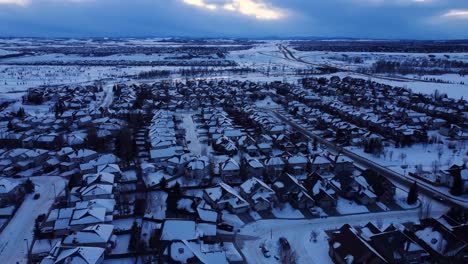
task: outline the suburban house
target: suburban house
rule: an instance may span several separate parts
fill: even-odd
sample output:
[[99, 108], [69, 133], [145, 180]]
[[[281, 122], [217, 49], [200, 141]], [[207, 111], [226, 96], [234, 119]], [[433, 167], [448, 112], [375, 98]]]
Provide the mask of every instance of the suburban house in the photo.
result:
[[250, 207], [249, 203], [234, 189], [230, 186], [224, 183], [219, 183], [218, 187], [208, 188], [203, 191], [203, 196], [207, 203], [211, 205], [215, 209], [220, 210], [227, 209], [234, 213], [242, 213], [247, 211]]
[[272, 208], [277, 201], [276, 193], [264, 182], [257, 178], [253, 177], [240, 185], [240, 192], [241, 196], [249, 202], [253, 209], [257, 211], [268, 210]]

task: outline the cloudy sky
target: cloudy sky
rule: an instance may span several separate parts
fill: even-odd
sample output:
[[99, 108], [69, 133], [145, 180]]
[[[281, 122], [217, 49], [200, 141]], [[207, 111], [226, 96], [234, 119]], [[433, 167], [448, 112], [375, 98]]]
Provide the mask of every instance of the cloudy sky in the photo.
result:
[[145, 37], [155, 36], [224, 37], [281, 37], [304, 36], [370, 38], [398, 38], [425, 39], [468, 38], [468, 0], [0, 0], [0, 37], [17, 36], [64, 37]]

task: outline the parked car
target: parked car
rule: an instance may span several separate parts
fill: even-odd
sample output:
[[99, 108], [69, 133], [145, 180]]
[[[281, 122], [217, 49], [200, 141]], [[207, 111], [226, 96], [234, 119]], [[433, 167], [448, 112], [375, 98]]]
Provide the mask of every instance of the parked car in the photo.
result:
[[41, 222], [42, 222], [46, 219], [46, 215], [44, 214], [40, 214], [36, 219], [36, 221]]
[[33, 197], [34, 200], [38, 200], [40, 197], [40, 193], [35, 193]]
[[225, 223], [221, 223], [216, 226], [219, 228], [219, 229], [231, 232], [233, 231], [233, 226]]
[[264, 244], [260, 246], [262, 253], [263, 254], [265, 258], [270, 258], [271, 256], [270, 251], [266, 248], [265, 244]]

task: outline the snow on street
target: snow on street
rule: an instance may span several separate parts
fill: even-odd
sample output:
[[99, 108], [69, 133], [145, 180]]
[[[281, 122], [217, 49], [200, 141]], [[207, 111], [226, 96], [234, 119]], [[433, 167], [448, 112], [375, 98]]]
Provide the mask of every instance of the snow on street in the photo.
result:
[[183, 114], [183, 127], [185, 128], [186, 132], [186, 138], [187, 142], [191, 142], [186, 145], [188, 145], [188, 149], [195, 155], [197, 156], [201, 155], [202, 151], [202, 146], [198, 138], [195, 125], [193, 121], [192, 116], [191, 114]]
[[31, 248], [33, 237], [33, 232], [35, 221], [38, 215], [43, 214], [48, 212], [54, 201], [55, 196], [54, 191], [54, 184], [57, 195], [64, 189], [65, 184], [65, 180], [59, 177], [53, 176], [43, 176], [39, 177], [33, 177], [31, 179], [35, 185], [35, 193], [40, 193], [41, 195], [39, 199], [35, 200], [33, 198], [33, 194], [27, 195], [20, 207], [5, 229], [0, 234], [0, 255], [1, 263], [27, 263], [26, 238]]
[[[288, 239], [292, 249], [296, 251], [298, 258], [298, 263], [316, 263], [320, 264], [333, 263], [328, 255], [328, 238], [324, 231], [338, 229], [344, 224], [357, 225], [365, 225], [370, 221], [377, 225], [377, 220], [382, 220], [383, 224], [383, 228], [391, 224], [400, 223], [411, 221], [418, 221], [418, 210], [412, 210], [408, 211], [397, 211], [355, 215], [314, 219], [310, 220], [282, 220], [278, 219], [270, 220], [262, 220], [245, 225], [238, 234], [238, 238], [242, 251], [249, 263], [280, 263], [273, 257], [277, 255], [276, 246], [279, 238], [284, 237]], [[259, 247], [263, 242], [268, 246], [271, 254], [270, 258], [264, 257]], [[446, 212], [446, 210], [437, 208], [431, 211], [433, 216], [437, 217]], [[311, 238], [314, 231], [318, 237], [316, 243]]]
[[114, 97], [113, 88], [113, 84], [109, 84], [103, 87], [104, 94], [104, 97], [102, 102], [99, 107], [106, 108], [107, 108], [112, 104]]

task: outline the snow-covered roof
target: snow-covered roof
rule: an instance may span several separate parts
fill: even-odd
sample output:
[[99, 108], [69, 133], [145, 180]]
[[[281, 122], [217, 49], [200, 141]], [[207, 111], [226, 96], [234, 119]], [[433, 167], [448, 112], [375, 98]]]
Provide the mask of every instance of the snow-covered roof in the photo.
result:
[[63, 241], [64, 244], [75, 245], [81, 245], [99, 243], [107, 243], [110, 239], [113, 233], [114, 225], [104, 224], [100, 224], [87, 227], [82, 230], [69, 235]]
[[103, 248], [93, 247], [77, 247], [75, 248], [62, 250], [58, 256], [55, 262], [57, 264], [67, 263], [80, 264], [99, 264], [103, 257], [105, 251]]
[[196, 224], [194, 221], [186, 220], [166, 220], [163, 225], [162, 229], [161, 240], [165, 241], [184, 240], [194, 240], [198, 238], [196, 230]]

